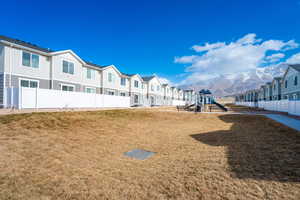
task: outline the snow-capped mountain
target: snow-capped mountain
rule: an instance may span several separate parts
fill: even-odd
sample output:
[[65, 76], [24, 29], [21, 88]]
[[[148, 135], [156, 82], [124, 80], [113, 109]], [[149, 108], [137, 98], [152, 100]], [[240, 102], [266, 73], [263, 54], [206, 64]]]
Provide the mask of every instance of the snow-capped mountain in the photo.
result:
[[247, 90], [259, 88], [259, 87], [267, 82], [271, 81], [275, 77], [282, 76], [286, 70], [288, 65], [283, 63], [282, 64], [261, 68], [259, 68], [249, 71], [237, 74], [232, 74], [222, 75], [216, 78], [211, 79], [204, 81], [200, 81], [194, 84], [190, 85], [182, 85], [181, 87], [185, 89], [193, 89], [198, 90], [205, 89], [209, 89], [214, 95], [219, 97], [231, 95], [247, 91]]

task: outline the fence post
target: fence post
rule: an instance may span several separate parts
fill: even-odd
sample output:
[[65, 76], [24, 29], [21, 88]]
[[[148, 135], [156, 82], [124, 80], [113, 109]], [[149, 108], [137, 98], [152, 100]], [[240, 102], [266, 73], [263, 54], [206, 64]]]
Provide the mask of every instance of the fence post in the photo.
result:
[[38, 109], [38, 88], [34, 88], [36, 89], [35, 94], [35, 109]]

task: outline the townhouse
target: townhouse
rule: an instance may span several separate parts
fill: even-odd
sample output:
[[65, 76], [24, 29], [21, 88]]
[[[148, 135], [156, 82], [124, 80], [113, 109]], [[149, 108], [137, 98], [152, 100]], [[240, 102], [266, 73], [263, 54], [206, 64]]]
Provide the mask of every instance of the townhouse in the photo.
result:
[[287, 69], [282, 77], [276, 77], [271, 81], [273, 82], [268, 82], [264, 85], [263, 85], [257, 90], [248, 91], [243, 94], [236, 95], [236, 101], [239, 102], [244, 102], [267, 101], [278, 101], [283, 99], [284, 100], [300, 100], [300, 85], [299, 81], [300, 75], [300, 64], [296, 64], [292, 65], [289, 65]]
[[[119, 71], [116, 66], [112, 65], [104, 66], [85, 61], [71, 50], [55, 51], [19, 40], [3, 36], [0, 36], [0, 104], [4, 107], [4, 98], [5, 88], [19, 88], [23, 87], [53, 90], [59, 90], [69, 92], [93, 93], [113, 96], [130, 97], [130, 105], [135, 106], [166, 105], [172, 105], [172, 99], [179, 99], [183, 100], [183, 91], [179, 92], [179, 97], [177, 88], [172, 88], [166, 84], [162, 85], [157, 76], [142, 77], [137, 74], [126, 74]], [[172, 90], [176, 91], [174, 96]]]
[[154, 106], [163, 105], [164, 96], [164, 92], [161, 84], [157, 76], [155, 75], [151, 76], [148, 76], [142, 77], [147, 89], [147, 97], [148, 101], [147, 104], [151, 106]]
[[283, 99], [296, 100], [300, 100], [300, 85], [299, 81], [300, 77], [300, 64], [296, 64], [298, 65], [289, 65], [289, 66], [282, 78], [282, 95]]
[[172, 93], [171, 88], [168, 84], [164, 84], [162, 85], [163, 91], [163, 95], [164, 93], [163, 97], [164, 101], [164, 105], [172, 105]]

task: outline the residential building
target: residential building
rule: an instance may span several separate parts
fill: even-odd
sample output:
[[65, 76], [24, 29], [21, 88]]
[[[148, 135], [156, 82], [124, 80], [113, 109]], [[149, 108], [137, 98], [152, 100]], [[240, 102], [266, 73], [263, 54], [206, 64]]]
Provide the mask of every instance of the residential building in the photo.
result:
[[142, 77], [143, 81], [146, 83], [147, 87], [147, 98], [151, 106], [156, 105], [163, 105], [163, 98], [164, 94], [163, 92], [162, 85], [159, 80], [157, 76], [153, 75], [154, 76], [150, 76]]
[[300, 85], [299, 81], [300, 77], [300, 64], [296, 64], [298, 65], [290, 65], [283, 76], [282, 81], [282, 95], [283, 99], [296, 100], [300, 100]]
[[281, 100], [281, 92], [282, 78], [280, 77], [275, 77], [272, 82], [271, 84], [272, 86], [271, 85], [272, 89], [272, 100]]

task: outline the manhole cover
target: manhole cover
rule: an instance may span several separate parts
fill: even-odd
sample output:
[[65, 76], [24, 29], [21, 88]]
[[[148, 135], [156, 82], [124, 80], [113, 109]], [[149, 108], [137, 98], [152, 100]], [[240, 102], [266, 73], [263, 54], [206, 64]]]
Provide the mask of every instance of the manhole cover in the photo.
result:
[[134, 150], [127, 152], [126, 152], [123, 154], [129, 157], [141, 160], [143, 160], [147, 159], [155, 154], [155, 152], [152, 152], [140, 149], [134, 149]]

